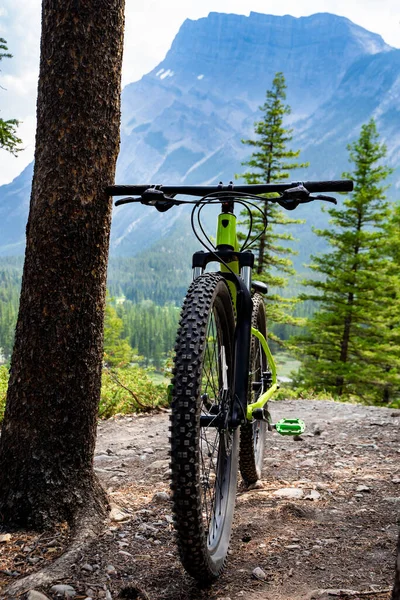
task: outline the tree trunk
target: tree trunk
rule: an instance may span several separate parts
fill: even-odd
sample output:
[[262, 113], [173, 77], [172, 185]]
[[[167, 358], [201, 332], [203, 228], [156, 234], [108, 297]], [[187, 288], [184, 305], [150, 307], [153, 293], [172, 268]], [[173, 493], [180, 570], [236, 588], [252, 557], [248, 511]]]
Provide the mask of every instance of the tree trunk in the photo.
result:
[[19, 312], [4, 422], [0, 442], [0, 514], [3, 522], [42, 529], [60, 521], [72, 523], [79, 510], [96, 501], [100, 510], [105, 498], [92, 470], [101, 379], [103, 326], [109, 236], [111, 217], [111, 202], [103, 189], [114, 180], [115, 167], [119, 146], [120, 86], [123, 40], [124, 0], [65, 0], [61, 2], [43, 0], [40, 74], [38, 94], [35, 166], [27, 232], [27, 243]]
[[400, 532], [399, 535], [397, 545], [397, 556], [395, 572], [395, 581], [392, 593], [392, 600], [400, 600]]

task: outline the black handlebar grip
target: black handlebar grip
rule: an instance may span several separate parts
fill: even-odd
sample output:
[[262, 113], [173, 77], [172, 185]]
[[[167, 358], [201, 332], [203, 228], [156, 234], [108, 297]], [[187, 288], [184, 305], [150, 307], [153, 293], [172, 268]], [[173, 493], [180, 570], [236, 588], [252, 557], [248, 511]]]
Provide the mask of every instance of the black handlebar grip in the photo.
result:
[[304, 187], [311, 193], [326, 192], [351, 192], [353, 189], [353, 180], [338, 180], [336, 181], [329, 181], [307, 182], [303, 182]]

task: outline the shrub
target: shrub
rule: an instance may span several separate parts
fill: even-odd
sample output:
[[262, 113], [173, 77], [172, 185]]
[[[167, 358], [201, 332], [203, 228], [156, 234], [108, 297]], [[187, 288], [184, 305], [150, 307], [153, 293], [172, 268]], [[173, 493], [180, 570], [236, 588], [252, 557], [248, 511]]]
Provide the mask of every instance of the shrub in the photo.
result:
[[99, 411], [99, 417], [105, 419], [117, 414], [126, 414], [136, 412], [148, 412], [160, 406], [168, 406], [167, 387], [166, 383], [157, 384], [152, 381], [150, 375], [152, 369], [144, 369], [136, 365], [128, 368], [114, 369], [105, 368], [103, 371], [101, 397]]
[[8, 368], [5, 366], [0, 366], [0, 423], [2, 422], [4, 415], [5, 406], [9, 375], [8, 372]]

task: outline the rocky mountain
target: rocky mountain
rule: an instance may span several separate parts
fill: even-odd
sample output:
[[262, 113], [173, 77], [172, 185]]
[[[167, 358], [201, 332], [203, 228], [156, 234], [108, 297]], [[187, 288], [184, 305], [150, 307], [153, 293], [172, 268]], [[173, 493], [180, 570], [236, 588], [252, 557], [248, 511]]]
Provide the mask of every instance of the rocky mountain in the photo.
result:
[[[304, 179], [338, 178], [347, 164], [346, 144], [357, 137], [361, 125], [374, 115], [389, 150], [389, 160], [395, 167], [400, 149], [400, 116], [398, 106], [400, 50], [393, 50], [377, 35], [367, 31], [345, 18], [325, 13], [299, 18], [288, 16], [281, 17], [252, 13], [248, 17], [231, 14], [210, 13], [207, 18], [184, 22], [164, 60], [141, 80], [125, 87], [122, 97], [122, 138], [117, 170], [117, 183], [171, 183], [204, 184], [222, 180], [227, 182], [243, 170], [241, 163], [248, 155], [248, 148], [241, 143], [241, 139], [251, 137], [258, 110], [277, 70], [284, 73], [288, 87], [288, 102], [292, 108], [290, 122], [294, 130], [293, 149], [302, 148], [302, 160], [310, 160], [310, 168], [292, 176]], [[110, 250], [116, 255], [131, 255], [169, 234], [189, 210], [176, 209], [162, 215], [140, 205], [131, 205], [115, 209]], [[9, 185], [0, 187], [0, 254], [10, 254], [22, 249], [32, 170], [28, 168]], [[311, 223], [321, 218], [319, 209], [302, 207], [301, 217], [312, 215]], [[400, 181], [400, 170], [393, 175], [394, 182]]]

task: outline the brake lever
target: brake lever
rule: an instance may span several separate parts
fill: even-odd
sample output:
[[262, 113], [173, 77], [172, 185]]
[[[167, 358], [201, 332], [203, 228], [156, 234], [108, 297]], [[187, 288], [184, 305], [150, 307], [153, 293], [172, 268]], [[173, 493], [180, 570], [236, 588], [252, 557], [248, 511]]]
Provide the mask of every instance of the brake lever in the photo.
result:
[[293, 188], [290, 188], [284, 191], [276, 201], [279, 205], [287, 210], [293, 210], [298, 207], [299, 203], [305, 203], [310, 201], [310, 194], [306, 188], [301, 184]]
[[119, 206], [124, 204], [133, 202], [137, 202], [141, 200], [141, 198], [135, 197], [137, 198], [131, 197], [127, 197], [122, 199], [117, 200], [114, 204], [115, 206]]
[[320, 195], [312, 196], [310, 192], [301, 184], [297, 186], [284, 191], [278, 199], [276, 200], [278, 204], [287, 210], [293, 210], [298, 207], [299, 204], [303, 204], [311, 202], [315, 200], [321, 200], [326, 201], [332, 203], [336, 205], [337, 203], [336, 198], [318, 194]]
[[323, 200], [334, 204], [337, 205], [337, 201], [336, 198], [328, 196], [322, 195], [318, 195], [316, 196], [310, 196], [310, 201], [313, 200]]
[[166, 196], [163, 191], [156, 188], [149, 188], [143, 192], [142, 197], [141, 203], [147, 205], [153, 206], [160, 212], [165, 212], [174, 206], [176, 203], [173, 201], [174, 195]]

